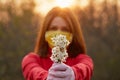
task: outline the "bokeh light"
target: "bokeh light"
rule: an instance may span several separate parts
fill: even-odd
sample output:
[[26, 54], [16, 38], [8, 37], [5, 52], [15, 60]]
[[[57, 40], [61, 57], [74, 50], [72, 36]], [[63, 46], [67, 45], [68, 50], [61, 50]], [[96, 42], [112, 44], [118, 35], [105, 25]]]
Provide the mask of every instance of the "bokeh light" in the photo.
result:
[[35, 0], [36, 5], [35, 12], [40, 13], [43, 15], [44, 15], [52, 8], [56, 6], [63, 7], [61, 8], [67, 7], [71, 7], [71, 8], [75, 6], [78, 6], [82, 8], [86, 7], [89, 3], [89, 0], [43, 0], [45, 1], [41, 0]]

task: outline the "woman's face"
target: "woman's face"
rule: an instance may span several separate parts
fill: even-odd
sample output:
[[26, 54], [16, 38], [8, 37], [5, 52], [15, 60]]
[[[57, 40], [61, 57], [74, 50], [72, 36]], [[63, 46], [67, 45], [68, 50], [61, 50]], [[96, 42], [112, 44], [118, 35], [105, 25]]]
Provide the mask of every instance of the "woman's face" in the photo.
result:
[[59, 17], [55, 17], [51, 23], [48, 29], [49, 30], [55, 30], [56, 31], [57, 30], [70, 32], [70, 30], [69, 26], [65, 20], [63, 18]]

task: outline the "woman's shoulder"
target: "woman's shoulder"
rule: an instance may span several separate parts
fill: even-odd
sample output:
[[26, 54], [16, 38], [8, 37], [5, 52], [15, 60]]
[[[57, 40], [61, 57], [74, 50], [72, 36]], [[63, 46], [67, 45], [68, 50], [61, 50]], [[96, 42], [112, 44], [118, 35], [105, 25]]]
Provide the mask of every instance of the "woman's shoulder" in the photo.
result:
[[24, 56], [22, 62], [27, 61], [29, 61], [34, 60], [32, 61], [36, 60], [39, 60], [40, 59], [39, 55], [33, 52], [28, 52], [30, 53], [26, 53], [28, 54]]
[[29, 57], [35, 57], [33, 56], [39, 57], [39, 55], [34, 52], [28, 52], [30, 53], [26, 53], [28, 54], [24, 56], [27, 57], [25, 56]]
[[78, 60], [87, 60], [92, 61], [92, 57], [87, 54], [80, 54], [75, 58]]
[[88, 54], [82, 53], [77, 56], [75, 57], [78, 58], [91, 58]]

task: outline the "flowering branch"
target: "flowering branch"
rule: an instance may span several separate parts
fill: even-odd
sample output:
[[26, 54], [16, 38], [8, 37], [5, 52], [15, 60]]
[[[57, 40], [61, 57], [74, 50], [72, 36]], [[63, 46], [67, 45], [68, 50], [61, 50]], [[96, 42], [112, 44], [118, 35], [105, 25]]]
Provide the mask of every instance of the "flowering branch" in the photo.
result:
[[54, 47], [52, 49], [52, 53], [51, 57], [50, 57], [52, 61], [58, 63], [65, 62], [68, 56], [68, 54], [66, 48], [70, 43], [66, 38], [66, 36], [64, 35], [59, 34], [59, 36], [57, 33], [57, 35], [52, 38], [51, 37], [53, 44], [54, 42]]

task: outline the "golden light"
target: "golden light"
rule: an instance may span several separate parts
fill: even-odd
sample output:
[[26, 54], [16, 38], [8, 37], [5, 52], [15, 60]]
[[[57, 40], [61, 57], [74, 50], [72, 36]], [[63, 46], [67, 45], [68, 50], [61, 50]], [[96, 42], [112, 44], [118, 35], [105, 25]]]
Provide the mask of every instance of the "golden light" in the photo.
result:
[[70, 7], [71, 8], [77, 5], [78, 6], [82, 8], [82, 9], [88, 5], [89, 4], [89, 0], [35, 0], [36, 4], [35, 12], [40, 13], [43, 15], [46, 15], [47, 12], [54, 7], [57, 6], [64, 8], [65, 7]]
[[69, 7], [73, 5], [75, 0], [55, 0], [54, 3], [55, 5], [63, 8], [65, 7]]
[[82, 8], [84, 8], [89, 5], [89, 0], [79, 0], [79, 2], [77, 4]]

